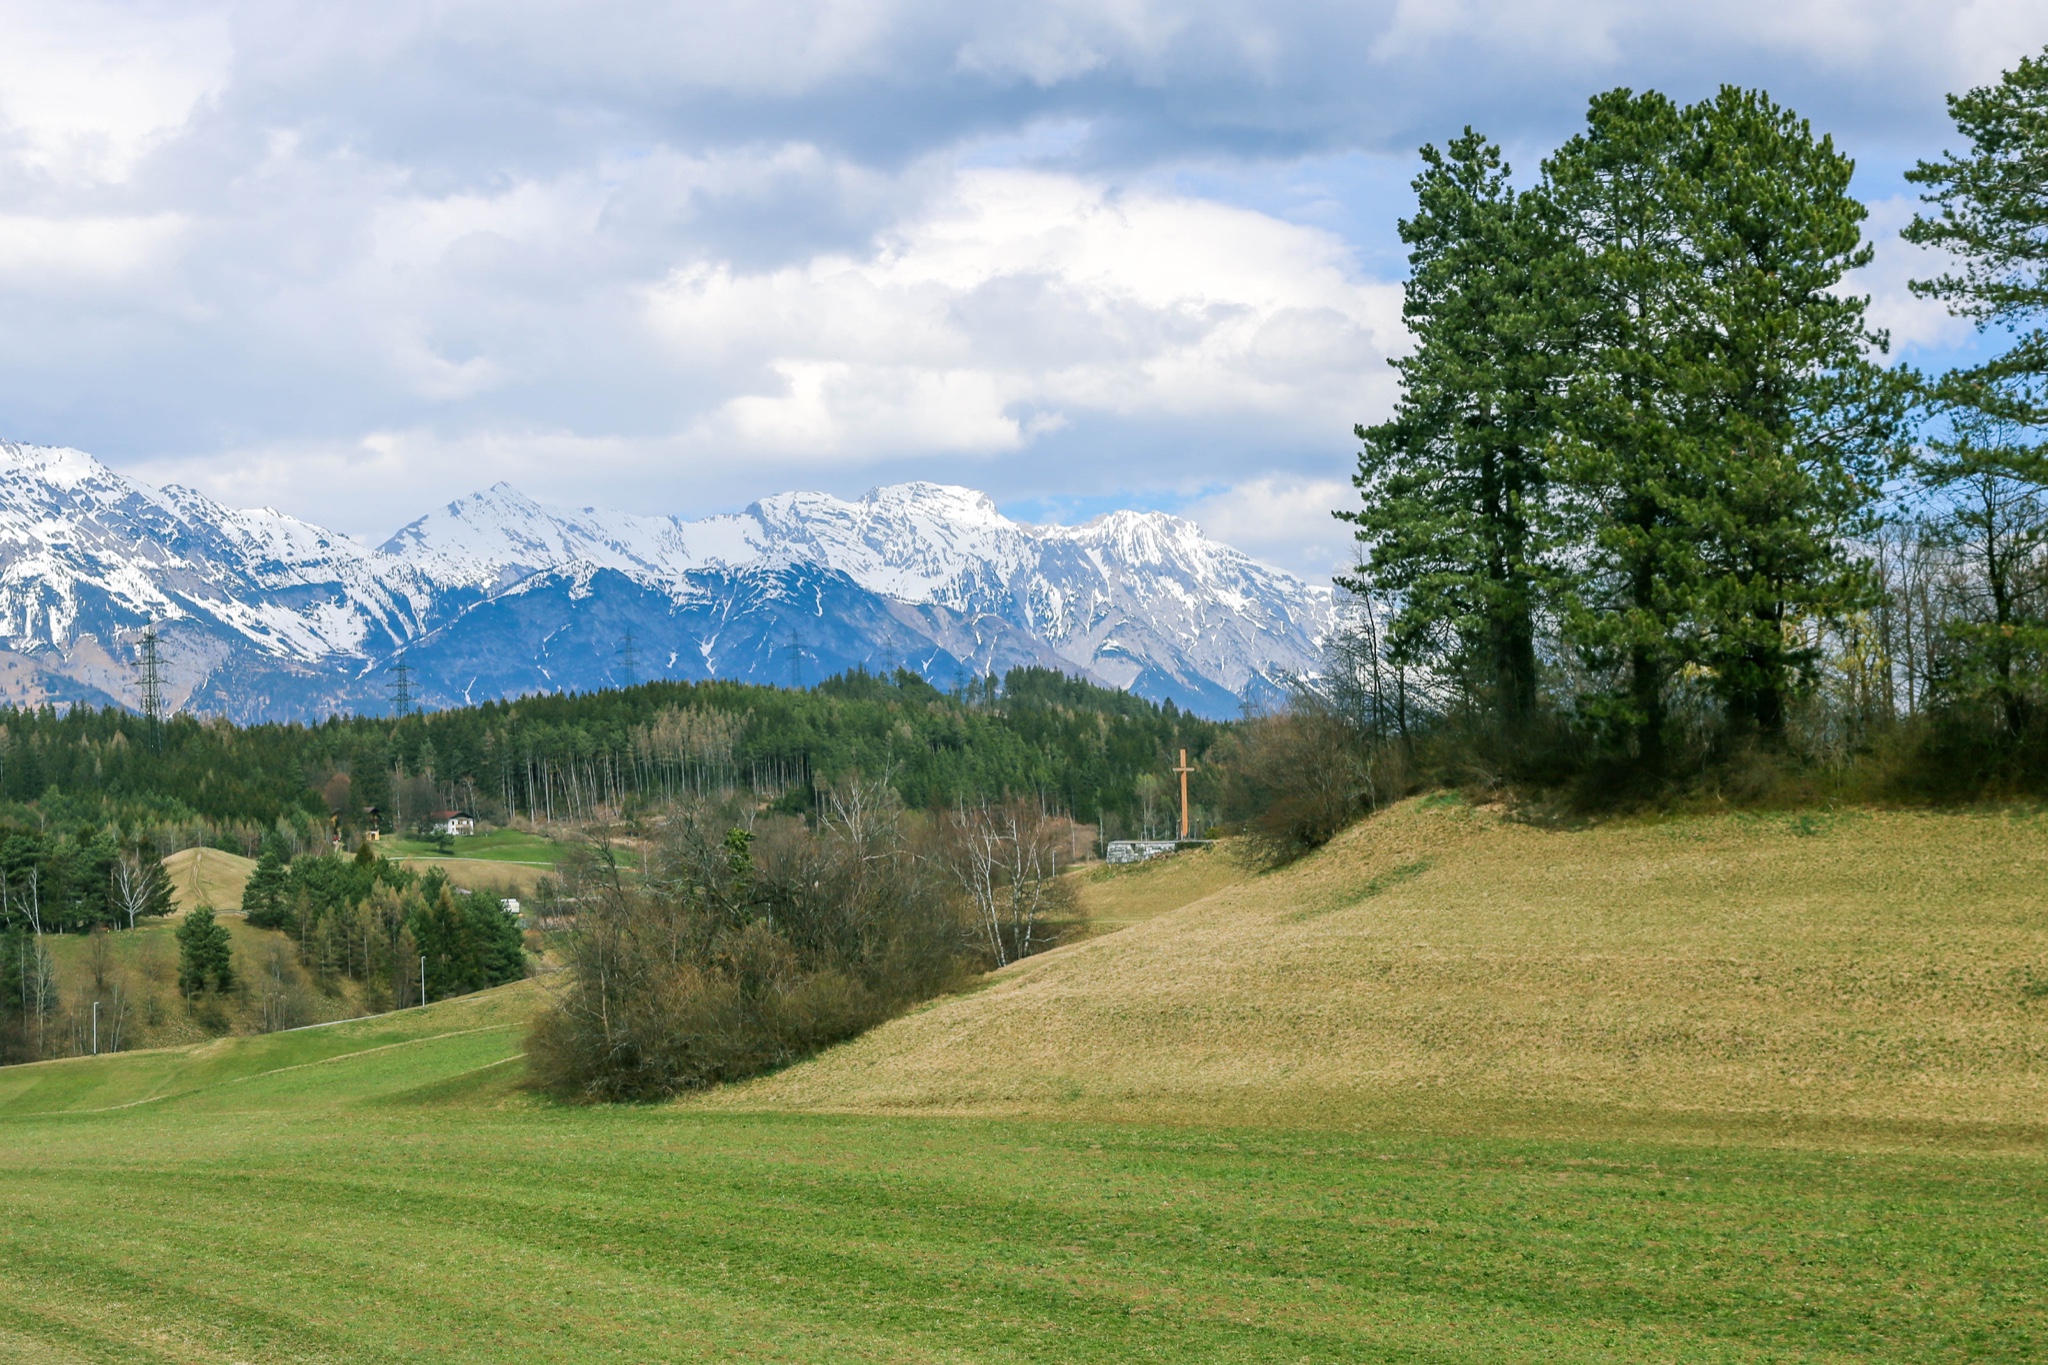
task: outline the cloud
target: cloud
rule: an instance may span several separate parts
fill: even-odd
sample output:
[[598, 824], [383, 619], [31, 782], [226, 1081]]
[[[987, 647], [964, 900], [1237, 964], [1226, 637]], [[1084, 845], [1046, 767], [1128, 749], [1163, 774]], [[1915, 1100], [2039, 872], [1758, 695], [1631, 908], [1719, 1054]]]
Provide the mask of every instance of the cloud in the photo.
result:
[[1524, 171], [1577, 122], [1588, 93], [1622, 82], [1696, 98], [1724, 80], [1765, 85], [1863, 158], [1880, 256], [1864, 277], [1877, 319], [1923, 362], [1959, 342], [1956, 324], [1903, 290], [1928, 263], [1896, 242], [1900, 167], [1951, 142], [1940, 99], [2048, 43], [2048, 10], [2020, 0], [1783, 0], [1683, 6], [1609, 0], [1071, 0], [966, 6], [930, 0], [625, 0], [599, 7], [541, 0], [82, 1], [66, 6], [0, 1], [0, 435], [86, 446], [125, 466], [378, 534], [435, 500], [505, 476], [548, 496], [703, 513], [799, 481], [847, 492], [890, 476], [957, 477], [1014, 502], [1105, 499], [1206, 508], [1208, 520], [1296, 567], [1329, 559], [1321, 496], [1348, 472], [1351, 422], [1378, 417], [1392, 400], [1386, 357], [1399, 351], [1397, 219], [1414, 145], [1474, 123], [1506, 142]]
[[1871, 264], [1847, 279], [1844, 285], [1870, 297], [1868, 316], [1872, 327], [1888, 332], [1894, 352], [1909, 360], [1965, 345], [1975, 329], [1972, 321], [1952, 315], [1941, 302], [1913, 296], [1908, 281], [1929, 279], [1942, 272], [1948, 259], [1941, 253], [1905, 242], [1897, 235], [1923, 206], [1917, 198], [1901, 195], [1870, 202], [1865, 236], [1875, 248]]
[[134, 6], [79, 0], [61, 5], [15, 2], [0, 7], [0, 164], [56, 187], [85, 190], [127, 178], [147, 153], [183, 126], [201, 102], [219, 89], [227, 74], [230, 42], [225, 17], [216, 11]]
[[1332, 516], [1334, 510], [1353, 507], [1358, 495], [1347, 479], [1288, 480], [1267, 477], [1248, 480], [1228, 489], [1209, 493], [1180, 508], [1180, 514], [1198, 522], [1209, 535], [1314, 581], [1325, 581], [1354, 563], [1356, 546], [1351, 527]]
[[1333, 429], [1374, 402], [1374, 381], [1404, 343], [1397, 287], [1354, 277], [1342, 242], [1325, 233], [1226, 205], [1148, 193], [1118, 195], [1081, 179], [1029, 171], [964, 172], [930, 216], [894, 227], [864, 259], [833, 255], [772, 272], [745, 274], [699, 266], [678, 273], [651, 297], [652, 318], [682, 364], [755, 366], [773, 376], [768, 389], [735, 395], [695, 430], [711, 446], [818, 457], [1015, 450], [1084, 412], [1179, 419], [1254, 414], [1290, 430]]

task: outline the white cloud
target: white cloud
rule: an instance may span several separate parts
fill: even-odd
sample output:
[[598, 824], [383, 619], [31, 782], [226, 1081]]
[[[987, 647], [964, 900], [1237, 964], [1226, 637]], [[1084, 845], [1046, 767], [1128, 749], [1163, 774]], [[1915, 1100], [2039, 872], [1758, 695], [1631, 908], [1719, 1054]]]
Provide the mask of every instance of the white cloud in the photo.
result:
[[549, 497], [704, 512], [798, 481], [854, 492], [869, 478], [941, 475], [1011, 498], [1195, 502], [1218, 532], [1304, 571], [1345, 550], [1323, 496], [1348, 465], [1350, 424], [1383, 414], [1393, 395], [1385, 358], [1401, 346], [1394, 234], [1411, 147], [1474, 123], [1513, 146], [1522, 169], [1574, 125], [1588, 93], [1622, 82], [1695, 98], [1723, 80], [1765, 85], [1875, 167], [1873, 317], [1924, 359], [1968, 330], [1903, 289], [1933, 265], [1897, 242], [1896, 168], [1952, 142], [1940, 99], [2048, 43], [2048, 10], [2033, 0], [1734, 0], [1712, 7], [1615, 0], [1054, 0], [962, 6], [934, 0], [632, 0], [596, 7], [557, 0], [361, 0], [356, 4], [0, 0], [0, 435], [85, 445], [129, 466], [366, 530], [387, 530], [432, 501], [505, 476]]
[[680, 271], [651, 297], [653, 322], [683, 362], [750, 365], [773, 376], [771, 387], [729, 399], [702, 428], [705, 440], [817, 456], [1021, 449], [1035, 433], [1086, 411], [1127, 418], [1256, 415], [1289, 429], [1337, 431], [1383, 396], [1385, 359], [1404, 344], [1397, 286], [1356, 278], [1343, 243], [1325, 232], [1220, 204], [1149, 193], [1116, 194], [1082, 179], [1039, 172], [966, 171], [930, 216], [893, 228], [864, 259], [836, 255], [757, 275], [698, 265]]
[[1338, 521], [1331, 513], [1354, 506], [1358, 493], [1346, 479], [1289, 479], [1268, 477], [1248, 480], [1225, 489], [1211, 491], [1181, 509], [1181, 514], [1199, 523], [1210, 536], [1314, 581], [1325, 581], [1354, 562], [1355, 545], [1349, 524]]
[[6, 160], [62, 186], [88, 187], [128, 177], [144, 154], [185, 123], [202, 100], [218, 89], [229, 67], [229, 30], [223, 14], [211, 7], [145, 7], [77, 0], [56, 5], [16, 0], [0, 5], [0, 142], [11, 154]]
[[1843, 286], [1870, 296], [1869, 324], [1890, 334], [1894, 354], [1956, 347], [1968, 339], [1974, 327], [1969, 320], [1952, 316], [1941, 302], [1915, 297], [1907, 286], [1910, 280], [1932, 278], [1948, 265], [1944, 254], [1905, 242], [1898, 234], [1922, 206], [1915, 197], [1895, 196], [1871, 202], [1864, 233], [1874, 248], [1872, 264], [1846, 279]]

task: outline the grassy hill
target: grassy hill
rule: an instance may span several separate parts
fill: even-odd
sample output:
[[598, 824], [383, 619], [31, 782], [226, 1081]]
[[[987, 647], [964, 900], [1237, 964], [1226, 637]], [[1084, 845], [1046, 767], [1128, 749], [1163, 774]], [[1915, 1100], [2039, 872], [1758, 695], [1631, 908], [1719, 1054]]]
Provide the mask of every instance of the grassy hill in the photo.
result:
[[2033, 815], [1778, 817], [1543, 831], [1451, 804], [1399, 809], [1297, 868], [1254, 878], [1213, 855], [1082, 877], [1090, 911], [1129, 926], [1032, 961], [780, 1076], [686, 1103], [642, 1108], [558, 1108], [518, 1089], [521, 1023], [543, 988], [530, 983], [368, 1021], [142, 1053], [0, 1070], [0, 1358], [34, 1361], [1470, 1361], [1902, 1361], [2038, 1359], [2048, 1348], [2048, 1266], [2034, 1253], [2048, 1210], [2034, 969], [2042, 961], [2041, 823]]
[[[934, 1113], [1530, 1134], [1797, 1136], [1818, 1140], [2038, 1145], [2048, 1133], [2048, 998], [2048, 889], [2048, 821], [2036, 814], [1939, 815], [1873, 812], [1708, 818], [1566, 830], [1536, 828], [1456, 804], [1413, 802], [1359, 827], [1287, 871], [1229, 882], [1215, 863], [1173, 861], [1117, 872], [1142, 923], [1026, 962], [968, 996], [946, 1000], [807, 1064], [713, 1098], [715, 1103], [882, 1113]], [[1219, 881], [1221, 888], [1172, 914], [1157, 908]]]
[[255, 860], [214, 848], [196, 847], [173, 853], [162, 860], [171, 884], [172, 898], [178, 914], [202, 904], [221, 911], [231, 911], [240, 909], [245, 884], [256, 866]]

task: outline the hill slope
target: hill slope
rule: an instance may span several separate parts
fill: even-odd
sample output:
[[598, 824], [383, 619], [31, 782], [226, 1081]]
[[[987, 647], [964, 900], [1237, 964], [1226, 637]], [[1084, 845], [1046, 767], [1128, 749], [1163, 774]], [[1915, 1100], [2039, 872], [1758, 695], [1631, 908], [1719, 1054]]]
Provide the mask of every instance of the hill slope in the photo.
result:
[[[1303, 868], [1214, 888], [1232, 870], [1197, 858], [1092, 878], [1083, 898], [1132, 926], [1047, 957], [738, 1095], [752, 1104], [1163, 1115], [1172, 1126], [759, 1112], [710, 1105], [559, 1108], [518, 1092], [520, 1041], [535, 982], [333, 1027], [0, 1069], [0, 1358], [29, 1361], [592, 1362], [734, 1359], [804, 1362], [1449, 1361], [1554, 1362], [2037, 1359], [2048, 1336], [2048, 1264], [2033, 1252], [2048, 1213], [2035, 1093], [2039, 1030], [2009, 985], [2040, 932], [2035, 821], [1875, 816], [1836, 824], [1722, 821], [1556, 834], [1506, 826], [1481, 813], [1408, 808], [1375, 822]], [[1978, 1115], [1923, 1123], [1907, 1154], [1752, 1145], [1442, 1135], [1447, 1116], [1473, 1128], [1670, 1116], [1689, 1093], [1725, 1128], [1729, 1067], [1748, 1070], [1759, 1100], [1853, 1101], [1869, 1112]], [[2017, 1154], [1938, 1149], [1990, 1131]], [[1328, 1128], [1367, 1120], [1383, 1130], [1353, 1137]]]
[[759, 1107], [1505, 1132], [1795, 1134], [1866, 1139], [2037, 1143], [2048, 1131], [2048, 1008], [2027, 989], [2034, 972], [2048, 977], [2048, 826], [2038, 817], [1877, 813], [1685, 820], [1564, 832], [1532, 828], [1467, 808], [1410, 803], [1358, 828], [1295, 868], [1233, 884], [1195, 903], [1011, 968], [978, 993], [941, 1002], [811, 1062], [703, 1102]]
[[222, 912], [239, 910], [247, 880], [256, 867], [255, 860], [214, 848], [196, 847], [178, 851], [161, 860], [170, 881], [173, 901], [177, 914], [204, 904]]

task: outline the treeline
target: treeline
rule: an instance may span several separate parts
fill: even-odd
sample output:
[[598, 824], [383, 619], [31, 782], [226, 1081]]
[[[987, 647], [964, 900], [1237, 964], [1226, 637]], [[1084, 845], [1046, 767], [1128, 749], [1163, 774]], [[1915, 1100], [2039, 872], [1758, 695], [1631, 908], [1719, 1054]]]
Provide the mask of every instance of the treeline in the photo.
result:
[[1995, 361], [1937, 378], [1881, 363], [1888, 343], [1847, 278], [1871, 259], [1848, 157], [1761, 92], [1729, 88], [1693, 106], [1621, 89], [1592, 99], [1586, 125], [1519, 188], [1497, 148], [1476, 132], [1424, 151], [1416, 214], [1400, 224], [1412, 266], [1404, 308], [1416, 349], [1398, 362], [1402, 397], [1389, 420], [1359, 429], [1358, 506], [1338, 513], [1356, 524], [1364, 561], [1345, 584], [1358, 596], [1311, 709], [1363, 740], [1378, 773], [1351, 746], [1349, 796], [1414, 779], [1399, 762], [1440, 764], [1449, 776], [1578, 783], [1583, 791], [1651, 791], [1796, 763], [1880, 760], [1889, 781], [1938, 777], [1953, 790], [2040, 784], [2048, 773], [2040, 716], [2048, 665], [2048, 469], [2039, 440], [2048, 418], [2048, 298], [2046, 62], [2026, 61], [1999, 84], [1950, 101], [1970, 150], [1912, 171], [1930, 206], [1905, 235], [1954, 252], [1957, 271], [1913, 286], [1986, 327], [2012, 328], [2019, 340]]
[[161, 854], [204, 843], [251, 856], [273, 835], [295, 853], [328, 847], [336, 819], [349, 842], [372, 824], [407, 834], [433, 809], [463, 808], [489, 819], [561, 824], [623, 819], [682, 798], [744, 791], [775, 799], [786, 811], [809, 810], [818, 791], [857, 773], [882, 779], [909, 808], [932, 809], [1021, 794], [1121, 834], [1165, 827], [1170, 803], [1161, 776], [1181, 747], [1202, 756], [1225, 727], [1043, 669], [1022, 669], [945, 694], [912, 673], [843, 675], [804, 692], [732, 683], [657, 683], [597, 694], [541, 696], [397, 718], [338, 717], [321, 724], [241, 726], [179, 715], [154, 728], [141, 717], [113, 709], [0, 711], [0, 850], [11, 832], [75, 836], [99, 858], [144, 845]]
[[[494, 896], [457, 889], [438, 868], [421, 873], [376, 856], [367, 846], [352, 857], [317, 852], [290, 858], [280, 839], [271, 838], [239, 906], [252, 926], [284, 932], [239, 960], [229, 933], [207, 905], [188, 910], [176, 928], [175, 987], [190, 1015], [209, 1031], [223, 1031], [237, 1015], [262, 1032], [294, 1027], [333, 1012], [331, 1000], [345, 996], [356, 1011], [375, 1013], [505, 984], [527, 974], [526, 945], [517, 921]], [[32, 898], [12, 902], [15, 922], [0, 934], [0, 1063], [79, 1053], [95, 1042], [101, 1051], [119, 1051], [133, 1035], [137, 1008], [161, 1025], [162, 1005], [144, 982], [139, 1002], [133, 972], [117, 964], [105, 925], [98, 925], [85, 946], [83, 978], [61, 991], [50, 946], [62, 926], [37, 916]], [[169, 911], [166, 897], [137, 905], [137, 915]], [[161, 867], [151, 863], [153, 893], [164, 890]]]

